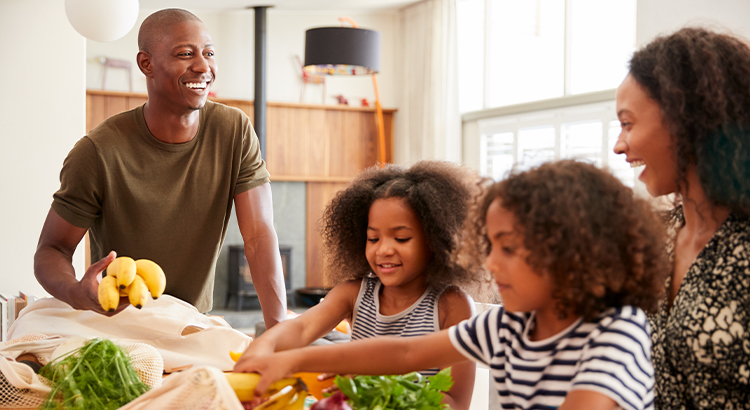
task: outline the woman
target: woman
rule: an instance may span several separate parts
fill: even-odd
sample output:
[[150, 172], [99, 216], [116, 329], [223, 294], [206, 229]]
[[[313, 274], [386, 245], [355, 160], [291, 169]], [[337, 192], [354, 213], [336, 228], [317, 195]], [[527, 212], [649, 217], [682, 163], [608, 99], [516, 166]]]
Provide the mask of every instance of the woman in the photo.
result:
[[697, 28], [686, 28], [668, 36], [658, 38], [634, 54], [630, 63], [630, 73], [617, 90], [617, 112], [623, 130], [613, 151], [624, 155], [632, 166], [645, 166], [639, 176], [652, 196], [676, 194], [676, 205], [669, 220], [672, 234], [669, 249], [673, 269], [667, 281], [666, 299], [651, 318], [653, 347], [652, 358], [656, 373], [656, 407], [663, 409], [706, 408], [750, 408], [750, 118], [750, 47], [738, 38]]

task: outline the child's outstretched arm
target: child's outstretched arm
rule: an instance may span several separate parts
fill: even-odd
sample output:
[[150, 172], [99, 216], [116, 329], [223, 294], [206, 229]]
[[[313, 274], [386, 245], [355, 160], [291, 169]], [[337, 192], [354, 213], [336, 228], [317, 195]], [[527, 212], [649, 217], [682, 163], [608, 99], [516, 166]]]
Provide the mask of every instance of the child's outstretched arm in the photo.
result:
[[275, 352], [306, 346], [330, 332], [342, 320], [351, 316], [359, 290], [361, 281], [351, 281], [335, 286], [326, 296], [322, 302], [309, 309], [297, 318], [281, 322], [265, 332], [251, 343], [238, 361], [235, 368], [254, 357], [271, 354]]
[[315, 346], [285, 351], [271, 355], [259, 356], [237, 363], [236, 372], [258, 372], [263, 377], [254, 390], [259, 397], [272, 382], [297, 372], [304, 371], [344, 374], [387, 375], [406, 373], [432, 367], [444, 367], [466, 359], [451, 343], [448, 329], [443, 331], [423, 336], [406, 338], [384, 337], [373, 338], [329, 346]]
[[[450, 390], [445, 393], [443, 403], [448, 404], [452, 410], [468, 410], [470, 406], [474, 387], [474, 383], [476, 372], [476, 363], [466, 358], [463, 361], [452, 364], [451, 373], [454, 383]], [[440, 322], [440, 327], [443, 331], [473, 316], [475, 312], [474, 303], [470, 296], [458, 288], [452, 287], [447, 289], [441, 294], [439, 302]]]

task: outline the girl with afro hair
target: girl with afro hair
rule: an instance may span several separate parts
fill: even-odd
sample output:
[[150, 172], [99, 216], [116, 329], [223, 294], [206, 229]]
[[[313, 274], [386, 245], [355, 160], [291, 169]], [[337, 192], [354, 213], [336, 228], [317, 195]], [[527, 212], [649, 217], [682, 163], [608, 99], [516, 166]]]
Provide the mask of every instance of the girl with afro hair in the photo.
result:
[[456, 257], [461, 265], [481, 278], [488, 270], [494, 279], [503, 303], [443, 331], [410, 338], [377, 338], [332, 346], [315, 346], [255, 358], [244, 363], [241, 370], [262, 373], [255, 393], [263, 391], [269, 383], [293, 371], [317, 371], [364, 374], [399, 374], [423, 368], [452, 365], [469, 359], [488, 365], [502, 408], [611, 410], [618, 407], [629, 410], [653, 409], [654, 372], [650, 359], [649, 323], [645, 311], [653, 311], [663, 293], [664, 255], [663, 225], [646, 200], [639, 199], [614, 176], [594, 166], [572, 161], [559, 161], [516, 174], [489, 187], [472, 208]]
[[[467, 214], [470, 200], [478, 178], [469, 170], [447, 162], [423, 161], [408, 168], [393, 165], [365, 170], [349, 186], [338, 193], [324, 212], [322, 230], [331, 282], [335, 285], [321, 302], [295, 319], [283, 322], [265, 332], [254, 341], [239, 360], [235, 368], [240, 370], [254, 359], [277, 352], [306, 346], [328, 333], [343, 319], [352, 323], [352, 341], [380, 336], [412, 337], [438, 332], [469, 318], [474, 312], [473, 300], [463, 289], [480, 289], [480, 278], [452, 262], [452, 253], [457, 249], [457, 238]], [[455, 410], [468, 410], [474, 385], [475, 365], [467, 360], [451, 363], [454, 383], [443, 401]], [[441, 366], [434, 365], [418, 369], [423, 375], [435, 375]], [[385, 355], [378, 360], [388, 360]]]

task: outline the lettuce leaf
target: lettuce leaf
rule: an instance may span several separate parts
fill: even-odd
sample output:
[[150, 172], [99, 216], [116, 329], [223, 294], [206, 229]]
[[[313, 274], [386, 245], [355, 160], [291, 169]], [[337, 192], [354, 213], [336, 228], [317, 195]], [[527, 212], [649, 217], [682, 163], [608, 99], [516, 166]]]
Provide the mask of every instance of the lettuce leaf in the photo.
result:
[[357, 376], [352, 378], [336, 376], [335, 383], [349, 401], [354, 410], [450, 410], [449, 406], [442, 403], [444, 392], [448, 391], [453, 384], [450, 368], [446, 368], [434, 376], [426, 377], [414, 372], [405, 375], [385, 376]]

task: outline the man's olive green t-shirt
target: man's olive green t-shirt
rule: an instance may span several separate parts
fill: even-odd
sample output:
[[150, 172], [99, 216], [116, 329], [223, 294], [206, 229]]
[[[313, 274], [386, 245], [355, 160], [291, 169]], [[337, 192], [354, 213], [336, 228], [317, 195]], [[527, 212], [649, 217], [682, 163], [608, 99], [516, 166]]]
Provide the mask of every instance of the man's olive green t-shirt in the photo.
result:
[[226, 232], [235, 195], [269, 182], [269, 176], [260, 152], [258, 139], [248, 117], [237, 109], [208, 101], [201, 110], [199, 130], [191, 142], [172, 144], [159, 141], [150, 133], [144, 120], [143, 106], [111, 117], [78, 141], [65, 160], [60, 175], [61, 187], [53, 196], [52, 208], [69, 223], [89, 230], [92, 263], [104, 257], [113, 249], [120, 256], [151, 259], [162, 267], [166, 276], [166, 293], [193, 304], [201, 313], [211, 309], [215, 266]]

